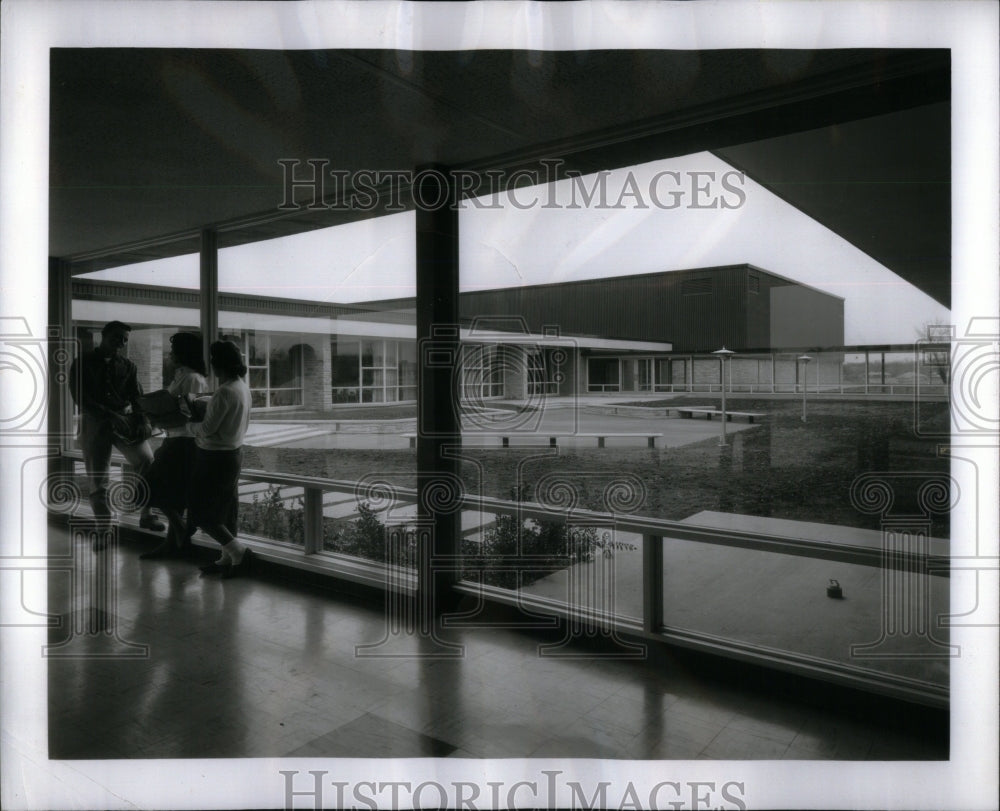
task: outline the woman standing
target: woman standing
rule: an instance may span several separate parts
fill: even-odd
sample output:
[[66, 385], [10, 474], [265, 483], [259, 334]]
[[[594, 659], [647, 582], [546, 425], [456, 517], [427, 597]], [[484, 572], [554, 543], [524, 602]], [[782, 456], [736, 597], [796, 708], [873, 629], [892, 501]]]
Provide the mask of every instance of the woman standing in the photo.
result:
[[[166, 437], [155, 453], [154, 460], [146, 475], [151, 494], [150, 503], [161, 510], [168, 519], [169, 527], [166, 538], [162, 544], [149, 552], [139, 555], [143, 559], [170, 557], [186, 554], [190, 547], [190, 535], [187, 531], [182, 517], [187, 506], [189, 485], [194, 465], [195, 451], [195, 439], [188, 422], [164, 428]], [[171, 335], [169, 359], [176, 370], [167, 390], [174, 397], [185, 398], [203, 393], [207, 390], [202, 338], [186, 331]]]
[[189, 423], [196, 444], [194, 468], [189, 491], [188, 512], [188, 530], [199, 527], [221, 545], [221, 555], [214, 563], [201, 568], [204, 573], [222, 572], [222, 578], [228, 578], [249, 567], [253, 553], [237, 540], [238, 485], [242, 462], [242, 445], [249, 423], [251, 407], [251, 394], [245, 379], [247, 369], [237, 345], [228, 341], [217, 341], [210, 346], [210, 365], [220, 384], [209, 401], [202, 421]]

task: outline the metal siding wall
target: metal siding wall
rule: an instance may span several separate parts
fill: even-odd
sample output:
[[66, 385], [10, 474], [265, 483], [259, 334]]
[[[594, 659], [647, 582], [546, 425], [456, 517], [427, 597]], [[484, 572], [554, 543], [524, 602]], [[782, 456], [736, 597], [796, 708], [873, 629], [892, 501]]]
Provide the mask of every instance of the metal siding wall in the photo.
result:
[[842, 346], [844, 341], [843, 301], [810, 289], [794, 285], [774, 286], [771, 292], [771, 341], [773, 346], [811, 346], [820, 347]]
[[[755, 348], [771, 346], [770, 337], [770, 288], [779, 280], [765, 273], [748, 268], [746, 272], [748, 287], [747, 300], [746, 340], [747, 346]], [[749, 293], [749, 279], [750, 274], [756, 275], [759, 281], [758, 293]]]
[[[747, 286], [748, 265], [582, 281], [524, 288], [462, 293], [459, 311], [463, 319], [479, 316], [521, 316], [530, 332], [540, 332], [544, 326], [558, 326], [562, 333], [672, 343], [675, 352], [711, 352], [723, 345], [735, 349], [771, 345], [770, 289], [792, 283], [754, 269], [760, 279], [760, 293], [748, 294]], [[711, 275], [714, 281], [713, 294], [684, 296], [680, 291], [684, 279], [696, 279]], [[843, 307], [840, 300], [800, 287], [821, 302], [824, 313]], [[808, 331], [813, 323], [795, 311], [782, 314], [796, 322], [795, 329]], [[822, 336], [829, 334], [829, 319], [822, 318]], [[484, 323], [500, 324], [494, 318]]]
[[[744, 271], [734, 268], [675, 272], [636, 277], [623, 277], [522, 289], [462, 293], [461, 314], [462, 319], [485, 314], [522, 316], [531, 332], [540, 331], [543, 326], [558, 325], [563, 333], [593, 335], [611, 338], [671, 342], [676, 351], [711, 350], [722, 344], [741, 345], [746, 339], [744, 306], [741, 297], [742, 285], [734, 280]], [[680, 289], [682, 280], [704, 276], [714, 277], [714, 292], [710, 295], [682, 296]]]

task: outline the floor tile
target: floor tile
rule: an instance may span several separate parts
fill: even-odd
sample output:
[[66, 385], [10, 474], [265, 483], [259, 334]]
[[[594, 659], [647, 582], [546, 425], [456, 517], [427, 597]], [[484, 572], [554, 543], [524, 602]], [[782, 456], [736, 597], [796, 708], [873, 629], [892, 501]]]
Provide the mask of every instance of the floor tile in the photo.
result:
[[[889, 760], [947, 758], [947, 745], [887, 727], [878, 719], [798, 706], [781, 695], [747, 691], [737, 682], [706, 678], [669, 651], [645, 661], [598, 658], [560, 658], [540, 655], [543, 635], [513, 628], [447, 628], [441, 637], [465, 646], [460, 658], [427, 657], [428, 644], [406, 636], [392, 639], [392, 658], [361, 656], [355, 646], [382, 640], [386, 626], [384, 606], [263, 577], [226, 582], [200, 577], [188, 562], [138, 562], [136, 548], [120, 549], [119, 598], [113, 618], [120, 637], [149, 645], [146, 657], [123, 659], [48, 659], [49, 750], [59, 758], [280, 757], [284, 755], [501, 758], [538, 756], [652, 760], [707, 758]], [[69, 584], [51, 590], [51, 612], [69, 605]], [[81, 650], [95, 652], [106, 640], [85, 636], [72, 639]], [[52, 631], [54, 640], [69, 638], [72, 624]]]
[[455, 750], [456, 746], [370, 714], [366, 714], [286, 754], [290, 757], [310, 756], [329, 757], [383, 758], [396, 757], [445, 757]]
[[795, 719], [785, 722], [775, 719], [762, 718], [758, 716], [748, 716], [737, 713], [727, 724], [727, 728], [737, 730], [773, 740], [780, 743], [790, 744], [796, 738], [801, 724], [799, 720]]
[[789, 744], [730, 728], [726, 728], [711, 741], [700, 754], [708, 759], [731, 760], [770, 760], [781, 759], [789, 747]]

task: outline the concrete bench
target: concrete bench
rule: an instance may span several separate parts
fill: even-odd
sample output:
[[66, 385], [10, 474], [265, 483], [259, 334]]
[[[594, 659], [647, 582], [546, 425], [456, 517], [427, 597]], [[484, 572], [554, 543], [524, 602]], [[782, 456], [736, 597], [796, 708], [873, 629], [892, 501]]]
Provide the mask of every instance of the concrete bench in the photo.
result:
[[[704, 414], [709, 421], [715, 416], [721, 416], [721, 410], [710, 408], [688, 407], [673, 408], [681, 418], [693, 418], [695, 414]], [[756, 412], [734, 411], [727, 409], [726, 412], [727, 421], [732, 421], [734, 417], [746, 417], [749, 423], [753, 423], [756, 418], [760, 418], [767, 415], [762, 412]]]
[[[626, 438], [635, 437], [643, 437], [647, 439], [647, 448], [655, 448], [655, 439], [664, 435], [661, 433], [639, 432], [595, 432], [593, 433], [578, 433], [568, 436], [579, 437], [596, 437], [598, 442], [597, 447], [601, 448], [605, 447], [605, 439], [608, 437], [622, 437]], [[551, 442], [556, 438], [550, 438], [550, 444], [554, 444]]]
[[[597, 448], [604, 448], [606, 437], [646, 437], [648, 448], [655, 449], [655, 438], [662, 437], [663, 433], [639, 432], [594, 432], [592, 433], [582, 433], [558, 435], [548, 435], [549, 447], [558, 447], [558, 438], [591, 437], [597, 437]], [[499, 437], [501, 441], [501, 446], [505, 448], [510, 447], [510, 435], [496, 432], [463, 432], [463, 436], [476, 437]], [[406, 433], [401, 435], [409, 439], [409, 447], [416, 448], [417, 433]], [[515, 436], [538, 436], [538, 434], [519, 434]]]

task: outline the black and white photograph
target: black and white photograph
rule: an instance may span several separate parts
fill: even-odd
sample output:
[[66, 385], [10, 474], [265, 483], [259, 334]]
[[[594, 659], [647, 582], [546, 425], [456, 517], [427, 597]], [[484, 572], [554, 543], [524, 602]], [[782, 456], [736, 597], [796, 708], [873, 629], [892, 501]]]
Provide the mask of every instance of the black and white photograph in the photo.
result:
[[629, 808], [636, 809], [874, 808], [997, 809], [1000, 339], [1000, 12], [988, 2], [432, 2], [5, 0], [0, 7], [0, 582], [2, 807], [13, 809]]

